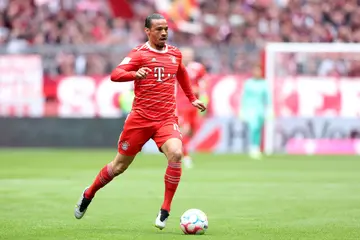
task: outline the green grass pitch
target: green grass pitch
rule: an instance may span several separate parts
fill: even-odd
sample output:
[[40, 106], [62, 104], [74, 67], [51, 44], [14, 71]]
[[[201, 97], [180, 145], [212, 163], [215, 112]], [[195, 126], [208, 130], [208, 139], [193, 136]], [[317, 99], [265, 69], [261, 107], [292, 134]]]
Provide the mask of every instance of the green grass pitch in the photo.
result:
[[[242, 155], [219, 155], [201, 154], [195, 155], [195, 168], [190, 170], [184, 169], [182, 181], [176, 194], [167, 228], [161, 231], [154, 227], [154, 221], [163, 197], [163, 177], [166, 165], [165, 158], [161, 155], [140, 155], [126, 173], [115, 180], [99, 192], [91, 204], [85, 217], [77, 221], [73, 215], [74, 206], [84, 187], [90, 184], [101, 167], [113, 158], [115, 152], [111, 150], [1, 149], [0, 154], [0, 240], [30, 240], [51, 239], [55, 240], [86, 239], [102, 240], [139, 239], [149, 240], [174, 239], [202, 239], [241, 240], [245, 239], [278, 240], [306, 239], [311, 240], [331, 239], [336, 240], [360, 239], [360, 157], [339, 157], [273, 156], [261, 161], [253, 161]], [[199, 208], [208, 215], [209, 229], [204, 236], [184, 236], [179, 227], [179, 216], [189, 208]]]

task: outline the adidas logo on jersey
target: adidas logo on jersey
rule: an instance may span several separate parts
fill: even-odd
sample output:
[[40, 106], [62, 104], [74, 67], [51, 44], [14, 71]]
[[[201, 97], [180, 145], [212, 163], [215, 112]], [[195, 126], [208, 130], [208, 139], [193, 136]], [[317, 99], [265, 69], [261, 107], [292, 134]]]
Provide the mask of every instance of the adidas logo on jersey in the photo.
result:
[[156, 58], [152, 58], [151, 62], [152, 60], [152, 62], [156, 62]]

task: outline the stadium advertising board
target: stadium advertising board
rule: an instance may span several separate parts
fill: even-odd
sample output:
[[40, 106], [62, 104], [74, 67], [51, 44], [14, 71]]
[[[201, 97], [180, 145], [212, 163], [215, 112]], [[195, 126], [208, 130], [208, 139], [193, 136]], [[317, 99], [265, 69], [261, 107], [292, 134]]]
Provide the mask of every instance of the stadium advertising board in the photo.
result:
[[[274, 90], [274, 105], [277, 118], [274, 131], [274, 150], [278, 152], [286, 150], [289, 153], [296, 153], [302, 149], [305, 154], [307, 149], [314, 154], [334, 153], [343, 154], [346, 149], [347, 154], [355, 154], [357, 145], [351, 144], [347, 141], [340, 143], [338, 139], [348, 139], [352, 132], [356, 131], [360, 131], [360, 123], [359, 119], [360, 113], [360, 79], [356, 78], [320, 77], [288, 77], [290, 78], [277, 79]], [[317, 140], [322, 139], [328, 141], [301, 141], [298, 139], [306, 139]], [[341, 148], [335, 148], [335, 146], [348, 146]], [[334, 146], [333, 151], [330, 151], [330, 146]], [[333, 140], [331, 145], [329, 140]]]
[[292, 154], [309, 154], [307, 155], [316, 154], [330, 154], [335, 155], [339, 154], [344, 155], [351, 155], [360, 154], [360, 140], [354, 139], [321, 139], [317, 140], [309, 139], [293, 139], [288, 142], [286, 149], [286, 152]]
[[[358, 118], [360, 114], [360, 79], [340, 78], [298, 77], [278, 80], [273, 90], [273, 98], [276, 117], [273, 141], [275, 152], [282, 152], [287, 150], [287, 144], [294, 139], [339, 139], [348, 138], [354, 130], [360, 131], [360, 122]], [[240, 105], [242, 85], [246, 76], [214, 76], [211, 80], [209, 89], [210, 99], [209, 111], [213, 117], [204, 120], [196, 136], [190, 144], [192, 150], [202, 151], [229, 152], [244, 152], [247, 147], [247, 133], [246, 126], [236, 118]], [[327, 152], [323, 149], [322, 153]], [[150, 148], [155, 151], [155, 148]]]
[[[274, 147], [276, 151], [284, 151], [288, 141], [293, 138], [304, 138], [325, 139], [347, 137], [352, 130], [360, 128], [356, 118], [360, 112], [360, 82], [354, 79], [323, 77], [291, 77], [277, 80], [273, 90], [273, 97], [276, 120]], [[191, 145], [193, 150], [227, 152], [242, 152], [246, 150], [247, 142], [246, 126], [236, 118], [240, 107], [242, 86], [247, 75], [214, 75], [209, 78], [208, 90], [210, 99], [208, 114], [212, 117], [203, 120], [197, 135]], [[123, 91], [127, 91], [132, 83], [113, 83], [106, 77], [76, 77], [64, 77], [57, 80], [56, 93], [58, 101], [58, 116], [63, 117], [77, 117], [81, 116], [92, 117], [103, 117], [108, 118], [119, 117], [123, 115], [118, 106], [117, 98]]]
[[57, 84], [44, 88], [48, 91], [55, 94], [57, 102], [56, 109], [57, 116], [68, 118], [74, 117], [93, 118], [97, 117], [104, 118], [115, 118], [123, 116], [121, 109], [119, 108], [118, 99], [119, 94], [130, 89], [132, 82], [126, 82], [119, 84], [110, 81], [108, 76], [104, 77], [94, 76], [95, 77], [85, 76], [70, 76], [68, 77], [63, 77], [47, 80], [46, 82], [52, 81]]
[[43, 116], [44, 97], [43, 92], [43, 70], [41, 57], [36, 55], [0, 55], [0, 116], [13, 117], [36, 117]]
[[[294, 146], [287, 146], [292, 141], [302, 139], [318, 139], [337, 140], [349, 137], [352, 131], [360, 128], [360, 123], [358, 119], [352, 118], [322, 118], [287, 118], [279, 119], [277, 123], [277, 128], [275, 132], [274, 146], [275, 152], [282, 152], [290, 150], [290, 153], [295, 153]], [[189, 145], [191, 151], [199, 151], [223, 153], [241, 153], [246, 151], [248, 146], [248, 135], [247, 126], [238, 119], [230, 117], [212, 117], [203, 120], [199, 130]], [[154, 143], [150, 143], [145, 147], [145, 151], [154, 152], [158, 151]], [[322, 145], [324, 143], [318, 143]]]
[[[273, 145], [276, 151], [285, 151], [289, 141], [295, 138], [318, 139], [330, 139], [347, 138], [353, 130], [360, 129], [358, 118], [360, 111], [360, 79], [304, 77], [278, 79], [275, 85], [273, 99], [275, 106], [275, 124]], [[240, 105], [242, 87], [247, 75], [212, 75], [209, 80], [208, 89], [210, 102], [207, 117], [202, 119], [202, 123], [197, 134], [190, 145], [192, 150], [222, 152], [244, 152], [247, 147], [247, 133], [246, 126], [237, 117]], [[121, 93], [131, 88], [131, 82], [119, 84], [111, 82], [108, 77], [100, 76], [71, 76], [44, 80], [44, 95], [48, 98], [54, 98], [52, 105], [53, 110], [44, 114], [48, 116], [57, 116], [61, 118], [107, 118], [112, 119], [117, 118], [122, 119], [124, 115], [119, 107], [117, 99]], [[42, 82], [42, 78], [31, 78], [38, 90], [42, 88], [37, 85]], [[0, 82], [9, 92], [6, 99], [10, 100], [11, 87], [6, 87], [4, 79]], [[144, 149], [148, 151], [158, 151], [150, 142]], [[21, 75], [12, 74], [13, 78], [7, 77], [12, 84]], [[33, 74], [27, 67], [22, 73], [25, 77], [26, 72]], [[8, 116], [12, 116], [9, 111], [3, 113]], [[2, 66], [10, 66], [1, 62]], [[17, 91], [13, 96], [19, 96]], [[1, 96], [4, 101], [4, 95]]]
[[274, 103], [276, 114], [279, 117], [355, 117], [360, 117], [360, 78], [347, 78], [325, 77], [290, 77], [288, 78], [277, 79], [274, 89]]
[[[46, 78], [44, 88], [44, 92], [47, 97], [56, 97], [56, 111], [52, 111], [51, 114], [55, 113], [58, 117], [86, 117], [90, 118], [97, 117], [110, 118], [124, 116], [120, 108], [117, 100], [120, 93], [130, 90], [132, 82], [117, 83], [111, 82], [108, 76], [67, 76], [69, 77]], [[233, 116], [237, 114], [240, 101], [240, 95], [242, 84], [246, 78], [246, 75], [223, 76], [217, 76], [215, 75], [210, 77], [209, 84], [209, 90], [210, 104], [208, 110], [209, 115], [216, 116]]]
[[[360, 117], [360, 79], [349, 78], [313, 77], [293, 77], [289, 78], [278, 79], [274, 87], [273, 96], [276, 117]], [[119, 109], [117, 102], [117, 97], [123, 92], [128, 90], [131, 86], [132, 82], [120, 83], [112, 83], [107, 77], [71, 76], [47, 80], [45, 83], [45, 95], [55, 94], [58, 101], [58, 109], [57, 114], [61, 117], [76, 117], [80, 116], [91, 117], [116, 117], [121, 115], [121, 109]], [[208, 93], [209, 91], [210, 102], [208, 111], [210, 116], [217, 116], [224, 117], [235, 116], [239, 113], [242, 87], [247, 75], [224, 75], [222, 76], [214, 75], [209, 78]]]

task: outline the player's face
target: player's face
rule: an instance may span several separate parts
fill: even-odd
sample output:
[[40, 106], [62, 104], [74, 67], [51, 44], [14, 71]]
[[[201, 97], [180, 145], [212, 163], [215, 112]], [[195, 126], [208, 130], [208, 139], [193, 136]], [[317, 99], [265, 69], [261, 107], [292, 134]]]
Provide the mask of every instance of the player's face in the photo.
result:
[[146, 28], [146, 32], [150, 42], [151, 43], [158, 49], [160, 49], [164, 48], [165, 45], [168, 37], [168, 25], [166, 20], [164, 19], [154, 19], [153, 18], [151, 27], [150, 29]]

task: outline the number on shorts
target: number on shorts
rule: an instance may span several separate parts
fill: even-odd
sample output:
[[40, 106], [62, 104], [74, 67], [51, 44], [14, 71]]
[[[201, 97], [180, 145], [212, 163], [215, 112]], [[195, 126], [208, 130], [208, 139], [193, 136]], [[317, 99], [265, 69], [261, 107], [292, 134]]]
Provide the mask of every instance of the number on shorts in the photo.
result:
[[174, 122], [173, 126], [175, 131], [177, 131], [181, 133], [180, 129], [178, 125], [179, 124], [175, 124]]

